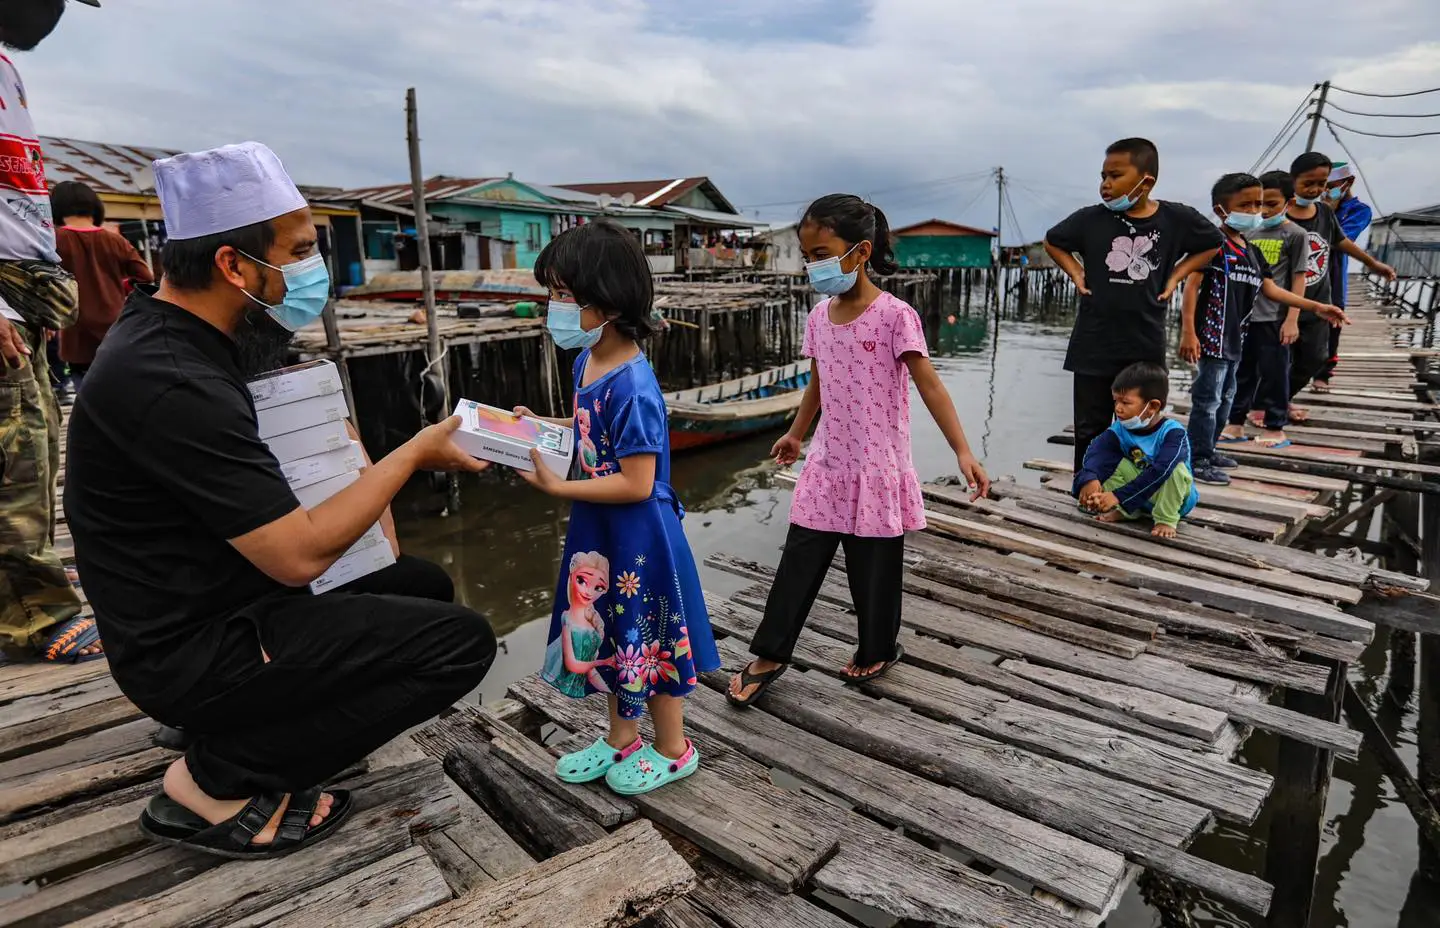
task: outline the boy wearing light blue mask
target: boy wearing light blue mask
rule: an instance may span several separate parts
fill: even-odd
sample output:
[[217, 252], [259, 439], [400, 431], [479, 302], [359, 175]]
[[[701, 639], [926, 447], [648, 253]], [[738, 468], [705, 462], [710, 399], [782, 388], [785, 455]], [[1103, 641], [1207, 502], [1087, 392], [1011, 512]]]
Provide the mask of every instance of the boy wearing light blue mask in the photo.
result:
[[1231, 413], [1247, 325], [1259, 293], [1281, 304], [1310, 310], [1320, 315], [1344, 317], [1340, 310], [1298, 296], [1274, 284], [1270, 264], [1245, 234], [1258, 232], [1262, 223], [1263, 187], [1260, 180], [1246, 173], [1233, 173], [1222, 176], [1212, 188], [1212, 208], [1222, 224], [1225, 240], [1209, 266], [1188, 278], [1183, 301], [1180, 358], [1197, 365], [1188, 424], [1194, 479], [1204, 484], [1227, 485], [1230, 481], [1225, 471], [1239, 465], [1234, 460], [1215, 451], [1221, 432]]
[[1112, 382], [1113, 421], [1111, 427], [1091, 442], [1074, 479], [1073, 492], [1082, 508], [1097, 513], [1099, 521], [1115, 522], [1149, 515], [1154, 523], [1152, 534], [1158, 537], [1175, 537], [1179, 521], [1193, 509], [1199, 499], [1190, 470], [1190, 444], [1185, 428], [1164, 414], [1168, 393], [1168, 373], [1163, 365], [1142, 361], [1126, 367]]
[[1166, 318], [1172, 293], [1188, 274], [1209, 262], [1222, 236], [1206, 218], [1190, 206], [1150, 198], [1159, 172], [1159, 155], [1154, 144], [1143, 138], [1117, 140], [1106, 150], [1099, 192], [1102, 202], [1080, 209], [1048, 231], [1045, 241], [1046, 253], [1074, 280], [1080, 300], [1064, 368], [1074, 374], [1075, 467], [1080, 467], [1087, 443], [1107, 428], [1111, 417], [1111, 382], [1121, 370], [1138, 360], [1164, 364], [1167, 356]]

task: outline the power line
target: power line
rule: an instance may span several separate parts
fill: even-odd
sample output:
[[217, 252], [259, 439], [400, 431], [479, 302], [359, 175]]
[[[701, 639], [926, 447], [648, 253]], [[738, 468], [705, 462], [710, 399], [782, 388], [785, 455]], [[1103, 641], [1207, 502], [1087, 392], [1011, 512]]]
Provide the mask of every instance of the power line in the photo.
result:
[[1356, 170], [1365, 186], [1373, 207], [1383, 215], [1384, 211], [1380, 207], [1372, 186], [1369, 182], [1359, 162], [1353, 155], [1340, 137], [1335, 131], [1335, 125], [1329, 119], [1325, 120], [1328, 130]]
[[1303, 99], [1287, 119], [1271, 141], [1254, 163], [1250, 173], [1254, 173], [1259, 166], [1272, 151], [1277, 142], [1283, 137], [1297, 118], [1301, 116], [1308, 104], [1313, 101], [1308, 90]]
[[[870, 191], [866, 196], [875, 196], [887, 193], [921, 187], [936, 186], [982, 176], [989, 176], [991, 172], [986, 170], [973, 172], [947, 177], [913, 182], [879, 190]], [[805, 199], [749, 204], [741, 204], [736, 207], [742, 210], [781, 206], [806, 205], [811, 202], [815, 197]]]
[[1024, 245], [1027, 241], [1027, 236], [1024, 234], [1011, 198], [1008, 189], [1008, 182], [1003, 192], [1003, 199], [1006, 215], [1018, 234], [1019, 244]]
[[1380, 118], [1433, 118], [1440, 117], [1440, 113], [1419, 114], [1415, 113], [1374, 113], [1351, 110], [1337, 104], [1332, 101], [1327, 104], [1331, 108], [1350, 115]]
[[1257, 168], [1251, 171], [1252, 174], [1258, 174], [1268, 170], [1275, 161], [1289, 146], [1295, 138], [1305, 126], [1306, 120], [1302, 119], [1296, 123], [1293, 130], [1288, 138], [1270, 155], [1269, 160]]
[[1431, 93], [1440, 92], [1440, 87], [1402, 93], [1378, 93], [1358, 91], [1343, 88], [1332, 84], [1330, 89], [1349, 94], [1363, 97], [1382, 98], [1400, 98], [1417, 96]]
[[1326, 123], [1357, 135], [1381, 138], [1415, 138], [1433, 136], [1440, 136], [1440, 130], [1411, 133], [1377, 133], [1359, 130], [1335, 122], [1327, 118], [1323, 118]]

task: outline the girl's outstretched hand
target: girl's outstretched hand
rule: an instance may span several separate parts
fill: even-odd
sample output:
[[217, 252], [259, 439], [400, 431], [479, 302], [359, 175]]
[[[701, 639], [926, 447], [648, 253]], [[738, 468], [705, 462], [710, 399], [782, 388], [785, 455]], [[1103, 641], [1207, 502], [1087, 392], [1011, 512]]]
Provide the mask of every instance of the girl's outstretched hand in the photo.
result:
[[530, 485], [548, 494], [555, 495], [556, 490], [564, 481], [545, 465], [538, 449], [532, 448], [530, 456], [534, 466], [534, 471], [515, 470]]
[[801, 439], [788, 433], [772, 445], [771, 456], [778, 465], [787, 466], [794, 464], [798, 459], [802, 446]]
[[965, 451], [957, 454], [957, 464], [962, 475], [972, 489], [971, 502], [989, 495], [990, 480], [982, 465], [971, 452]]

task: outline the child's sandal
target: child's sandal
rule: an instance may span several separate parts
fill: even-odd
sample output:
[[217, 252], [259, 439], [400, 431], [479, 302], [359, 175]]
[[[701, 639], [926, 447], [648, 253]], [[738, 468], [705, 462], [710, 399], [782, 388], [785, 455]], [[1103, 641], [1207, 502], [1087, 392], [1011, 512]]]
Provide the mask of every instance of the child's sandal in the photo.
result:
[[606, 783], [617, 794], [628, 796], [643, 794], [691, 775], [699, 766], [700, 756], [692, 742], [687, 738], [685, 753], [678, 759], [667, 758], [650, 745], [623, 761], [613, 765], [606, 774]]
[[640, 738], [626, 748], [617, 750], [602, 737], [586, 749], [564, 755], [556, 763], [556, 775], [562, 781], [576, 784], [592, 782], [605, 776], [614, 766], [640, 751], [645, 746]]

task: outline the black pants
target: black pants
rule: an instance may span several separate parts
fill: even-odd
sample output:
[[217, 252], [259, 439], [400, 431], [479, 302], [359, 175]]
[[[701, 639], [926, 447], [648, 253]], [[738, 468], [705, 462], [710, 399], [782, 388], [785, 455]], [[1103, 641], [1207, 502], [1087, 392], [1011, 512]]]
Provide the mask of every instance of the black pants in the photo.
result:
[[1249, 412], [1253, 409], [1263, 410], [1265, 429], [1282, 430], [1288, 423], [1288, 410], [1290, 394], [1290, 347], [1281, 343], [1282, 321], [1251, 322], [1248, 327], [1237, 379], [1237, 390], [1229, 418], [1229, 425], [1243, 425]]
[[1114, 419], [1114, 401], [1112, 387], [1115, 377], [1132, 362], [1126, 361], [1115, 365], [1107, 372], [1101, 374], [1085, 373], [1074, 373], [1073, 390], [1074, 468], [1077, 473], [1082, 468], [1085, 452], [1092, 441], [1109, 428]]
[[1338, 350], [1342, 331], [1342, 327], [1331, 326], [1329, 335], [1328, 356], [1327, 360], [1314, 379], [1319, 381], [1328, 382], [1339, 363]]
[[1330, 332], [1334, 329], [1328, 322], [1312, 313], [1302, 312], [1299, 322], [1299, 338], [1291, 347], [1290, 398], [1300, 394], [1324, 367], [1329, 357]]
[[795, 647], [838, 548], [844, 547], [849, 585], [858, 619], [858, 648], [854, 659], [857, 666], [868, 666], [894, 659], [901, 620], [904, 537], [874, 538], [818, 531], [792, 524], [767, 602], [764, 617], [752, 641], [751, 652], [759, 658], [789, 664]]
[[454, 589], [441, 567], [404, 556], [393, 566], [318, 597], [301, 591], [264, 600], [244, 610], [228, 624], [224, 643], [202, 681], [171, 706], [141, 707], [166, 724], [182, 727], [197, 738], [185, 756], [191, 773], [200, 788], [216, 799], [246, 799], [264, 791], [295, 792], [321, 784], [406, 730], [433, 717], [477, 687], [496, 655], [496, 638], [483, 616], [448, 601]]

